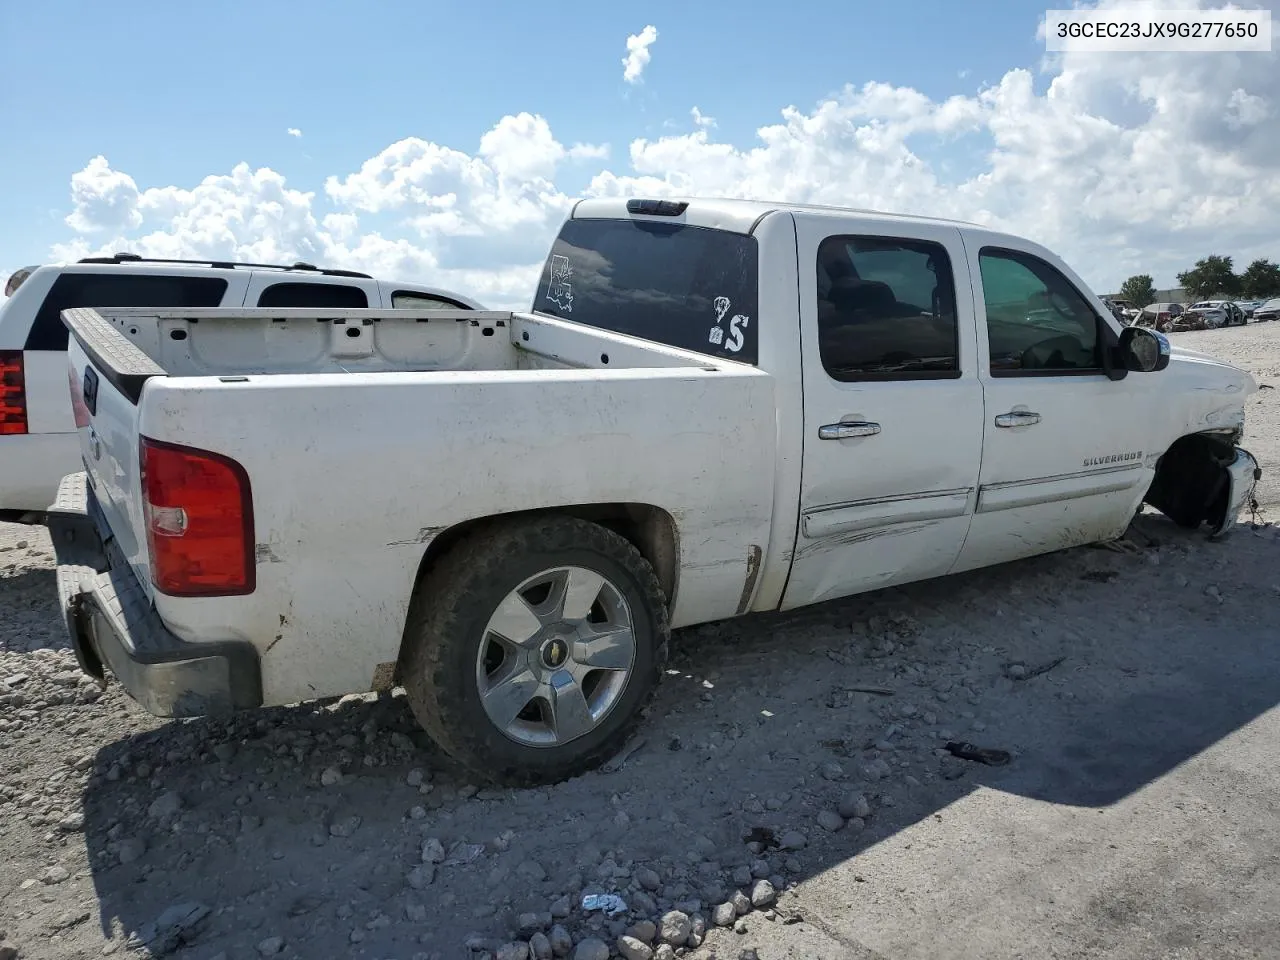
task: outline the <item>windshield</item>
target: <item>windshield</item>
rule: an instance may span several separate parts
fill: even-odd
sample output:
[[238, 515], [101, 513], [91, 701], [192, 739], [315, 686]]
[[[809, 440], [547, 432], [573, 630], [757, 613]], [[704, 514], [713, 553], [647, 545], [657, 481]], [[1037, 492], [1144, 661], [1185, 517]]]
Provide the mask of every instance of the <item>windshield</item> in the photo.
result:
[[758, 362], [757, 316], [758, 250], [754, 237], [678, 223], [634, 220], [567, 220], [552, 248], [532, 305], [532, 311], [685, 349], [752, 364]]

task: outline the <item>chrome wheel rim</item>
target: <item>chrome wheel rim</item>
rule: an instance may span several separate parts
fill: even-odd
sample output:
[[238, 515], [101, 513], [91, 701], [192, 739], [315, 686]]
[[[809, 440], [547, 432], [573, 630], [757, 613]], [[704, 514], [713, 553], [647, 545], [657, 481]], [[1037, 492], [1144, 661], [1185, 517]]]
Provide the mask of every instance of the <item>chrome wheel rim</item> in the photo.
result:
[[632, 612], [621, 590], [600, 573], [581, 567], [567, 566], [545, 570], [528, 579], [507, 594], [487, 622], [476, 659], [476, 680], [482, 706], [490, 721], [507, 737], [526, 746], [551, 747], [569, 743], [595, 730], [621, 698], [635, 664], [636, 645]]

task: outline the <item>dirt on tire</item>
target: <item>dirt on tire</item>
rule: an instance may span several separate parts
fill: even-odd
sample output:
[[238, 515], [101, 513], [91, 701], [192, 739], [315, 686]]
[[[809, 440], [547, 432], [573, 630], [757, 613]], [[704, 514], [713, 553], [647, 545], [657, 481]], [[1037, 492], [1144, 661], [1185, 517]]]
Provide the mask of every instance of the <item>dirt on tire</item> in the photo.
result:
[[[562, 515], [502, 522], [479, 530], [453, 547], [427, 571], [418, 588], [408, 618], [400, 675], [415, 715], [437, 743], [478, 781], [521, 787], [552, 783], [586, 772], [616, 753], [635, 729], [642, 710], [656, 688], [667, 659], [670, 633], [665, 600], [653, 569], [634, 546], [618, 534], [588, 521]], [[509, 591], [539, 570], [579, 563], [605, 572], [628, 593], [637, 635], [637, 660], [627, 687], [598, 728], [567, 747], [535, 748], [520, 746], [492, 726], [481, 707], [474, 680], [476, 654], [486, 622]]]

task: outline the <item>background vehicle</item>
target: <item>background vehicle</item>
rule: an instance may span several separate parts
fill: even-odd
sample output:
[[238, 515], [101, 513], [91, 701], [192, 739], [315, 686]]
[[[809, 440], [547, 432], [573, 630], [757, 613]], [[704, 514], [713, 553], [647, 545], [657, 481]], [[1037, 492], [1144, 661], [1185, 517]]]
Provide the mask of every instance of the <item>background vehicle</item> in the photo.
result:
[[1263, 322], [1280, 319], [1280, 298], [1276, 298], [1264, 302], [1254, 311], [1253, 318], [1256, 322]]
[[[1204, 357], [1173, 355], [1164, 336], [1119, 324], [1058, 257], [1024, 239], [954, 222], [745, 201], [582, 200], [555, 240], [529, 313], [207, 310], [68, 310], [69, 362], [86, 472], [66, 478], [54, 515], [62, 600], [83, 669], [100, 677], [104, 662], [147, 709], [165, 716], [211, 713], [403, 684], [422, 726], [474, 776], [516, 784], [557, 780], [589, 768], [622, 745], [662, 673], [671, 628], [758, 611], [787, 609], [1121, 535], [1143, 499], [1190, 527], [1229, 530], [1252, 485], [1257, 464], [1237, 446], [1253, 381], [1247, 373]], [[276, 346], [269, 356], [249, 348], [269, 332]]]
[[[59, 312], [71, 307], [239, 307], [244, 306], [350, 308], [437, 307], [478, 309], [480, 305], [464, 296], [432, 287], [376, 280], [365, 274], [341, 270], [323, 270], [300, 262], [291, 266], [145, 259], [128, 253], [106, 258], [91, 258], [72, 263], [28, 267], [16, 272], [7, 283], [8, 298], [0, 307], [0, 505], [0, 520], [37, 523], [54, 498], [62, 476], [80, 467], [80, 452], [66, 386], [66, 331]], [[273, 344], [268, 336], [251, 348], [269, 354]]]
[[1127, 300], [1120, 299], [1114, 301], [1123, 311], [1130, 322], [1139, 314], [1140, 308], [1132, 302]]
[[1181, 332], [1205, 330], [1210, 328], [1209, 318], [1201, 314], [1187, 311], [1177, 316], [1167, 323], [1163, 329], [1169, 332]]
[[1167, 302], [1157, 302], [1144, 307], [1138, 314], [1134, 321], [1135, 326], [1153, 328], [1159, 331], [1165, 331], [1169, 330], [1173, 321], [1183, 313], [1185, 309], [1181, 303]]
[[1265, 302], [1262, 300], [1242, 300], [1240, 301], [1234, 301], [1235, 305], [1240, 309], [1247, 319], [1251, 319], [1256, 309]]
[[1137, 311], [1132, 311], [1121, 305], [1127, 301], [1115, 301], [1104, 299], [1103, 303], [1109, 309], [1113, 316], [1123, 324], [1129, 325]]
[[[1244, 325], [1247, 321], [1242, 311], [1232, 301], [1218, 300], [1194, 302], [1174, 324], [1172, 329], [1214, 329], [1227, 326]], [[1198, 319], [1203, 322], [1203, 326], [1192, 326], [1186, 325]]]

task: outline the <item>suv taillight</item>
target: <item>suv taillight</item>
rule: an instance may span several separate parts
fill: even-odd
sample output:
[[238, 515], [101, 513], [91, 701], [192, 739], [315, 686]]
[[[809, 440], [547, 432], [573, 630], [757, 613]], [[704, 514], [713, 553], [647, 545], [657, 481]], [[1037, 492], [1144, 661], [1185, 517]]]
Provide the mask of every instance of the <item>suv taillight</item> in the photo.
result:
[[0, 435], [19, 435], [28, 433], [27, 403], [25, 389], [24, 360], [22, 351], [0, 351]]
[[249, 478], [241, 465], [222, 455], [142, 437], [140, 453], [141, 484], [153, 583], [159, 592], [176, 597], [232, 596], [252, 593], [255, 588], [252, 499]]

